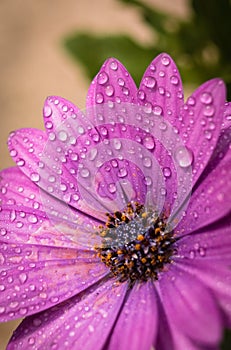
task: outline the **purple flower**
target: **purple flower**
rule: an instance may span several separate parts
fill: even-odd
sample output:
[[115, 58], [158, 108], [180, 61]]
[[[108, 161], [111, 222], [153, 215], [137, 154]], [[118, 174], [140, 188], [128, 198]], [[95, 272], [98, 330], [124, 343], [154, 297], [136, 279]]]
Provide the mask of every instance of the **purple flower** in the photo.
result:
[[70, 102], [60, 97], [47, 97], [44, 108], [45, 131], [33, 129], [22, 129], [12, 133], [9, 139], [10, 153], [18, 166], [1, 171], [0, 243], [0, 320], [5, 321], [25, 317], [9, 342], [7, 349], [43, 349], [126, 350], [149, 350], [153, 346], [158, 350], [175, 350], [217, 349], [222, 338], [223, 327], [231, 327], [231, 228], [231, 181], [230, 177], [231, 161], [231, 105], [225, 102], [225, 85], [220, 79], [213, 79], [200, 86], [184, 104], [181, 79], [175, 64], [167, 54], [160, 54], [147, 68], [138, 90], [129, 74], [120, 62], [114, 59], [107, 60], [92, 83], [88, 92], [86, 112], [82, 112]]

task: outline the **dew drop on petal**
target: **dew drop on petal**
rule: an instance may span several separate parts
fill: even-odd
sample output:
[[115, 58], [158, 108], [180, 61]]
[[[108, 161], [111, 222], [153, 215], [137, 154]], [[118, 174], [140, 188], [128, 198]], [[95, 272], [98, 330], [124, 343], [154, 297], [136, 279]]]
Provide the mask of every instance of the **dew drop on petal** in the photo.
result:
[[103, 103], [104, 99], [103, 94], [101, 93], [97, 93], [96, 96], [96, 103], [100, 104]]
[[148, 76], [146, 77], [145, 77], [143, 82], [146, 87], [152, 89], [155, 87], [156, 83], [156, 79], [154, 77]]
[[170, 64], [170, 60], [167, 56], [163, 56], [161, 59], [161, 61], [164, 66], [168, 66]]
[[151, 167], [152, 163], [152, 162], [151, 158], [147, 157], [146, 156], [143, 160], [143, 162], [144, 166], [148, 168]]
[[20, 168], [21, 167], [25, 165], [25, 163], [24, 159], [21, 158], [17, 160], [17, 164]]
[[108, 191], [111, 193], [115, 193], [116, 191], [116, 187], [115, 183], [110, 183], [108, 186]]
[[215, 112], [215, 107], [211, 105], [207, 105], [204, 109], [203, 114], [205, 115], [203, 116], [209, 117], [213, 117], [213, 116]]
[[195, 98], [191, 96], [191, 97], [188, 98], [187, 103], [187, 104], [191, 106], [195, 106], [196, 102], [196, 99]]
[[114, 87], [111, 85], [107, 85], [109, 86], [106, 86], [105, 90], [105, 94], [109, 97], [113, 96], [114, 92]]
[[171, 84], [176, 85], [180, 84], [179, 83], [179, 79], [176, 75], [172, 75], [170, 78], [170, 80]]
[[110, 68], [115, 71], [118, 69], [118, 63], [116, 61], [112, 61], [110, 64]]
[[90, 174], [90, 171], [86, 168], [82, 168], [84, 169], [81, 169], [80, 173], [83, 178], [87, 178]]
[[161, 106], [157, 105], [156, 104], [153, 108], [153, 113], [156, 115], [161, 115], [163, 112], [163, 110]]
[[161, 122], [159, 125], [159, 129], [162, 131], [166, 131], [167, 129], [167, 124], [165, 122]]
[[109, 78], [107, 73], [103, 71], [104, 72], [99, 73], [97, 77], [97, 80], [100, 85], [104, 85], [106, 82], [107, 84], [107, 82]]
[[152, 104], [150, 102], [146, 102], [144, 105], [143, 110], [145, 113], [150, 114], [152, 111]]
[[46, 117], [46, 118], [51, 116], [52, 114], [52, 110], [50, 106], [45, 106], [43, 111], [44, 113], [44, 117]]
[[152, 183], [152, 179], [149, 177], [145, 177], [144, 182], [147, 186], [150, 186]]
[[119, 139], [115, 139], [113, 143], [114, 143], [114, 147], [116, 150], [120, 150], [122, 146], [122, 144], [120, 140]]
[[3, 236], [5, 236], [7, 234], [7, 230], [5, 228], [1, 228], [0, 230], [0, 234]]
[[123, 87], [125, 84], [125, 83], [124, 79], [120, 78], [117, 80], [119, 86]]
[[182, 146], [178, 148], [175, 153], [175, 158], [180, 167], [185, 168], [191, 166], [193, 162], [194, 157], [192, 151], [188, 148]]
[[170, 168], [169, 167], [165, 167], [164, 166], [163, 171], [164, 176], [168, 178], [172, 176], [171, 175], [172, 173]]
[[31, 223], [37, 223], [38, 221], [38, 219], [36, 215], [34, 214], [32, 214], [28, 216], [28, 221]]
[[146, 97], [146, 95], [144, 91], [143, 90], [139, 90], [138, 93], [138, 99], [142, 100], [143, 101]]
[[212, 132], [209, 130], [205, 130], [204, 133], [205, 137], [207, 140], [211, 140], [212, 138]]
[[28, 277], [26, 273], [22, 273], [19, 275], [19, 279], [22, 284], [26, 282]]
[[63, 131], [59, 131], [58, 136], [59, 140], [63, 142], [65, 142], [67, 140], [68, 136], [66, 132], [67, 131], [61, 130]]
[[10, 151], [10, 155], [13, 157], [17, 156], [18, 153], [17, 152], [15, 149], [13, 149]]
[[213, 98], [211, 94], [212, 93], [207, 92], [203, 92], [200, 97], [200, 100], [202, 103], [207, 105], [212, 103], [213, 102]]
[[126, 168], [123, 168], [119, 169], [118, 173], [118, 177], [122, 178], [126, 176], [127, 176], [128, 173], [127, 172]]
[[146, 136], [143, 140], [143, 144], [147, 149], [152, 150], [155, 148], [155, 144], [154, 140], [152, 136]]
[[5, 307], [4, 306], [0, 306], [0, 314], [4, 313], [5, 311]]

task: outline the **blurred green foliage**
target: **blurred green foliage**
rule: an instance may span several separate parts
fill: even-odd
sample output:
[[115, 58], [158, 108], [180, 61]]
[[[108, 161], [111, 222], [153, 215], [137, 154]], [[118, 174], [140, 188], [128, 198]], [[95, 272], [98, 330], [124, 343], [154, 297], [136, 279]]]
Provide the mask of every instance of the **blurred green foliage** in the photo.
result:
[[99, 36], [88, 33], [77, 33], [65, 39], [65, 46], [75, 59], [79, 61], [83, 64], [90, 79], [95, 76], [104, 60], [109, 57], [115, 57], [122, 61], [138, 84], [147, 66], [155, 56], [161, 52], [167, 52], [174, 58], [178, 66], [185, 84], [190, 83], [190, 87], [196, 86], [209, 79], [215, 77], [220, 77], [224, 79], [227, 85], [228, 91], [228, 98], [230, 101], [231, 93], [231, 47], [230, 43], [231, 33], [231, 0], [189, 0], [189, 5], [191, 10], [189, 18], [183, 20], [159, 11], [144, 2], [140, 0], [116, 0], [127, 6], [136, 6], [144, 22], [154, 32], [155, 42], [151, 45], [145, 46], [126, 35], [104, 36]]

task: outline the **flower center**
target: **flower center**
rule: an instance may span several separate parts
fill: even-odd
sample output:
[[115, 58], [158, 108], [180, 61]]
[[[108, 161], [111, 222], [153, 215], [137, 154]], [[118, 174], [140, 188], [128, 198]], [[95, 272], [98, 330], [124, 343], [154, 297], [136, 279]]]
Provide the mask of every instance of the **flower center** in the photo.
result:
[[171, 262], [171, 257], [175, 251], [173, 245], [175, 242], [174, 234], [168, 227], [165, 216], [157, 216], [153, 210], [145, 210], [144, 206], [136, 202], [133, 204], [129, 202], [124, 211], [117, 211], [113, 214], [106, 214], [108, 218], [105, 228], [101, 226], [99, 234], [102, 238], [102, 245], [96, 249], [101, 260], [111, 271], [117, 277], [120, 282], [129, 281], [130, 287], [137, 281], [148, 281], [149, 279], [158, 280], [158, 272], [162, 270], [166, 264]]

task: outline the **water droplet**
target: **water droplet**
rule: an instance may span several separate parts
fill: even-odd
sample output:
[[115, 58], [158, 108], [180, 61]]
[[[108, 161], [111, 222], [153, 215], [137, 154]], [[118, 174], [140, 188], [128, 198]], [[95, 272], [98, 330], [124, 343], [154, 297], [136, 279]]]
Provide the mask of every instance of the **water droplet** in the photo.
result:
[[52, 303], [57, 303], [59, 301], [59, 297], [55, 296], [52, 296], [50, 299]]
[[66, 132], [67, 131], [62, 130], [58, 132], [58, 137], [60, 141], [65, 142], [67, 140], [68, 136]]
[[163, 56], [161, 59], [161, 61], [164, 66], [168, 66], [170, 64], [170, 60], [167, 56]]
[[165, 77], [165, 72], [161, 70], [159, 73], [160, 78], [161, 77]]
[[96, 103], [100, 104], [103, 103], [104, 99], [103, 94], [101, 93], [97, 93], [96, 96]]
[[193, 162], [194, 156], [193, 158], [193, 154], [191, 150], [185, 147], [182, 146], [178, 148], [175, 153], [175, 158], [177, 162], [180, 166], [180, 167], [185, 168], [191, 166]]
[[152, 111], [152, 104], [150, 102], [146, 102], [143, 107], [143, 110], [146, 114], [150, 114]]
[[170, 177], [172, 173], [170, 168], [168, 167], [164, 167], [163, 169], [163, 173], [165, 177], [169, 178]]
[[163, 197], [164, 196], [168, 193], [167, 192], [166, 188], [162, 187], [160, 189], [160, 193]]
[[152, 136], [147, 136], [143, 139], [143, 143], [146, 148], [150, 150], [153, 150], [155, 148], [155, 144], [154, 140]]
[[128, 96], [130, 92], [128, 88], [124, 87], [123, 86], [122, 91], [125, 96]]
[[149, 168], [150, 166], [151, 168], [152, 162], [151, 158], [147, 157], [146, 156], [143, 160], [143, 162], [144, 166]]
[[0, 287], [0, 292], [1, 292], [5, 290], [5, 286], [1, 284]]
[[156, 115], [162, 115], [163, 111], [162, 107], [158, 105], [155, 105], [153, 108], [153, 113]]
[[17, 160], [17, 164], [20, 168], [21, 167], [25, 165], [25, 163], [24, 159], [21, 158]]
[[199, 249], [199, 253], [201, 257], [204, 257], [206, 254], [206, 252], [205, 248], [201, 247]]
[[193, 250], [192, 249], [189, 253], [189, 255], [190, 259], [194, 259], [195, 257], [195, 251]]
[[5, 307], [1, 306], [0, 307], [0, 314], [4, 313], [5, 311]]
[[46, 116], [46, 118], [51, 116], [52, 114], [52, 110], [50, 106], [45, 106], [43, 112], [45, 118]]
[[117, 81], [119, 86], [123, 87], [125, 85], [125, 81], [121, 78], [120, 77]]
[[154, 77], [148, 76], [144, 78], [143, 82], [146, 87], [152, 89], [155, 87], [156, 83], [156, 79]]
[[146, 97], [146, 95], [144, 91], [143, 90], [139, 90], [137, 96], [139, 97], [137, 98], [143, 101]]
[[10, 152], [10, 155], [13, 157], [17, 156], [17, 151], [14, 149], [13, 148]]
[[128, 173], [127, 172], [126, 168], [122, 167], [124, 168], [120, 168], [118, 172], [118, 177], [122, 178], [126, 176], [127, 176]]
[[19, 279], [22, 284], [26, 282], [27, 278], [28, 278], [26, 273], [22, 273], [19, 275]]
[[114, 141], [113, 139], [114, 147], [116, 150], [120, 150], [122, 146], [122, 144], [120, 140], [119, 139], [115, 139]]
[[53, 127], [53, 123], [51, 121], [47, 121], [45, 124], [46, 128], [48, 129], [52, 129]]
[[0, 234], [3, 236], [5, 236], [7, 234], [7, 230], [5, 228], [1, 228], [0, 230]]
[[90, 174], [90, 171], [86, 168], [84, 168], [80, 170], [80, 173], [83, 178], [87, 178]]
[[99, 73], [97, 77], [97, 80], [100, 85], [104, 85], [106, 82], [107, 84], [107, 82], [109, 78], [107, 73], [103, 71], [104, 72]]
[[108, 131], [106, 127], [104, 126], [100, 128], [101, 133], [104, 137], [105, 136], [108, 134]]
[[109, 97], [113, 96], [114, 92], [114, 87], [111, 85], [107, 85], [109, 86], [106, 86], [105, 90], [105, 94]]
[[118, 65], [117, 61], [112, 61], [110, 64], [110, 68], [115, 71], [118, 69]]
[[174, 85], [178, 85], [179, 83], [179, 79], [176, 75], [172, 75], [170, 78], [170, 82]]
[[207, 105], [212, 103], [213, 102], [213, 98], [211, 94], [212, 93], [207, 92], [203, 92], [200, 97], [200, 100], [202, 103]]
[[159, 125], [160, 130], [162, 131], [166, 131], [167, 129], [167, 124], [165, 122], [161, 122]]
[[204, 133], [205, 137], [207, 140], [211, 140], [212, 138], [212, 132], [209, 130], [205, 130]]
[[28, 340], [28, 344], [30, 345], [34, 345], [35, 343], [35, 338], [33, 337], [29, 337]]
[[38, 221], [38, 219], [36, 215], [34, 214], [32, 214], [28, 216], [28, 221], [31, 223], [37, 223]]
[[110, 193], [115, 193], [116, 191], [116, 187], [115, 183], [111, 183], [108, 185], [108, 189]]
[[213, 116], [215, 112], [215, 107], [211, 105], [207, 105], [204, 109], [203, 114], [205, 115], [203, 116], [209, 117], [213, 117]]
[[144, 182], [147, 186], [150, 186], [152, 183], [152, 179], [149, 177], [145, 177]]
[[164, 95], [165, 93], [165, 88], [163, 87], [159, 87], [158, 90], [160, 95]]
[[191, 96], [191, 97], [188, 98], [187, 103], [187, 104], [191, 106], [195, 106], [196, 102], [196, 99], [195, 98]]

